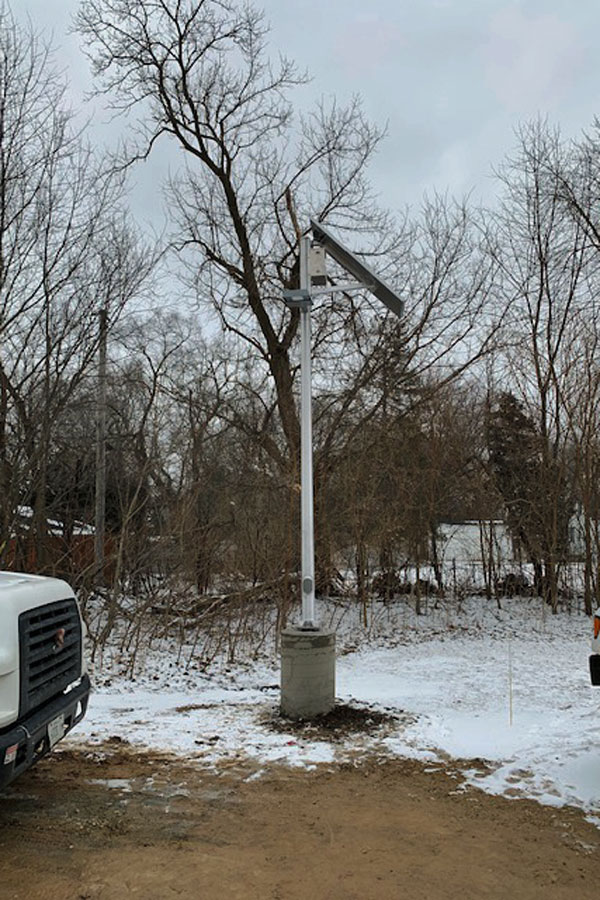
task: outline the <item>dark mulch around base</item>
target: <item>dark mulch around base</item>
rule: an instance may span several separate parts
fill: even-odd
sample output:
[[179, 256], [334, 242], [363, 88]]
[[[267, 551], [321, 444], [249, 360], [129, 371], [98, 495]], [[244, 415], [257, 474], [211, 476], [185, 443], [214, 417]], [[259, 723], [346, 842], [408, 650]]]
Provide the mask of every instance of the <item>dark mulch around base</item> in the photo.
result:
[[276, 733], [291, 733], [313, 739], [340, 740], [349, 735], [360, 733], [371, 734], [379, 730], [386, 730], [411, 720], [411, 717], [397, 710], [393, 713], [365, 706], [352, 705], [339, 703], [328, 713], [309, 720], [302, 719], [298, 720], [287, 718], [276, 712], [263, 722]]

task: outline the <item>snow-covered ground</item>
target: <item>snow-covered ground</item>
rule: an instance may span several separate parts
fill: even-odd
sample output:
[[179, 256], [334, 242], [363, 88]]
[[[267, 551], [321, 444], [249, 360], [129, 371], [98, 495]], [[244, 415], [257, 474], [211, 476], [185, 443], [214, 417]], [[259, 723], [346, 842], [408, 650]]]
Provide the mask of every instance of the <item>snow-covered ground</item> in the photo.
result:
[[372, 706], [398, 715], [397, 724], [371, 735], [359, 734], [339, 740], [320, 740], [270, 728], [278, 703], [278, 665], [274, 657], [201, 671], [182, 653], [180, 664], [167, 644], [156, 647], [141, 660], [141, 672], [132, 682], [119, 675], [119, 659], [105, 659], [95, 674], [96, 686], [86, 718], [68, 740], [73, 743], [100, 743], [114, 735], [141, 746], [170, 751], [215, 767], [250, 756], [259, 769], [273, 762], [305, 766], [344, 760], [371, 753], [408, 756], [434, 761], [458, 760], [469, 781], [485, 790], [514, 797], [527, 796], [551, 805], [573, 804], [584, 808], [592, 818], [600, 815], [600, 690], [590, 687], [588, 669], [590, 622], [584, 615], [548, 615], [534, 600], [507, 601], [501, 611], [476, 598], [459, 608], [435, 610], [417, 619], [407, 603], [375, 608], [367, 632], [341, 606], [327, 611], [338, 624], [337, 696], [341, 702]]

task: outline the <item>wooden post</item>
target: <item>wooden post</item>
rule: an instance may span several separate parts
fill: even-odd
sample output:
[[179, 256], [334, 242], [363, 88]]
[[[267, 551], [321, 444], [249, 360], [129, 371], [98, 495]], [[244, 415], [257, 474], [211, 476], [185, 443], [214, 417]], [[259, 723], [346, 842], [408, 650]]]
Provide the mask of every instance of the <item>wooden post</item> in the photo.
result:
[[95, 532], [94, 549], [95, 579], [97, 584], [103, 585], [105, 560], [104, 552], [105, 538], [106, 475], [106, 403], [107, 399], [106, 384], [107, 341], [108, 320], [107, 310], [104, 308], [99, 311], [99, 340], [98, 373], [96, 416], [96, 468], [95, 491]]

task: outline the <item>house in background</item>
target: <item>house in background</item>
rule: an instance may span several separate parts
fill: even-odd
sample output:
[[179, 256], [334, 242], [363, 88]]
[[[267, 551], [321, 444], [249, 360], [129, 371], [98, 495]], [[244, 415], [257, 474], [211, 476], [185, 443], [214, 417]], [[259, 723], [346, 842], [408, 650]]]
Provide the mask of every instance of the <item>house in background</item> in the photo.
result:
[[441, 523], [437, 530], [438, 552], [441, 562], [445, 567], [454, 563], [461, 566], [473, 564], [481, 565], [489, 560], [492, 553], [496, 563], [514, 562], [515, 555], [512, 541], [506, 525], [502, 520], [484, 521], [473, 520], [460, 523]]

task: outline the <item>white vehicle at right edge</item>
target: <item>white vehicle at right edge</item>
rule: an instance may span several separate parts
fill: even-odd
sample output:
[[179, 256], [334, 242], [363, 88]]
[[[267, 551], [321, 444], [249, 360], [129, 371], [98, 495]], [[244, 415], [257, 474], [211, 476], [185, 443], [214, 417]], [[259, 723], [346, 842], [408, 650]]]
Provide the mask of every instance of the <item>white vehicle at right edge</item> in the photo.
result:
[[600, 608], [598, 608], [594, 614], [593, 623], [593, 635], [591, 647], [592, 653], [589, 658], [591, 683], [595, 686], [600, 686]]

